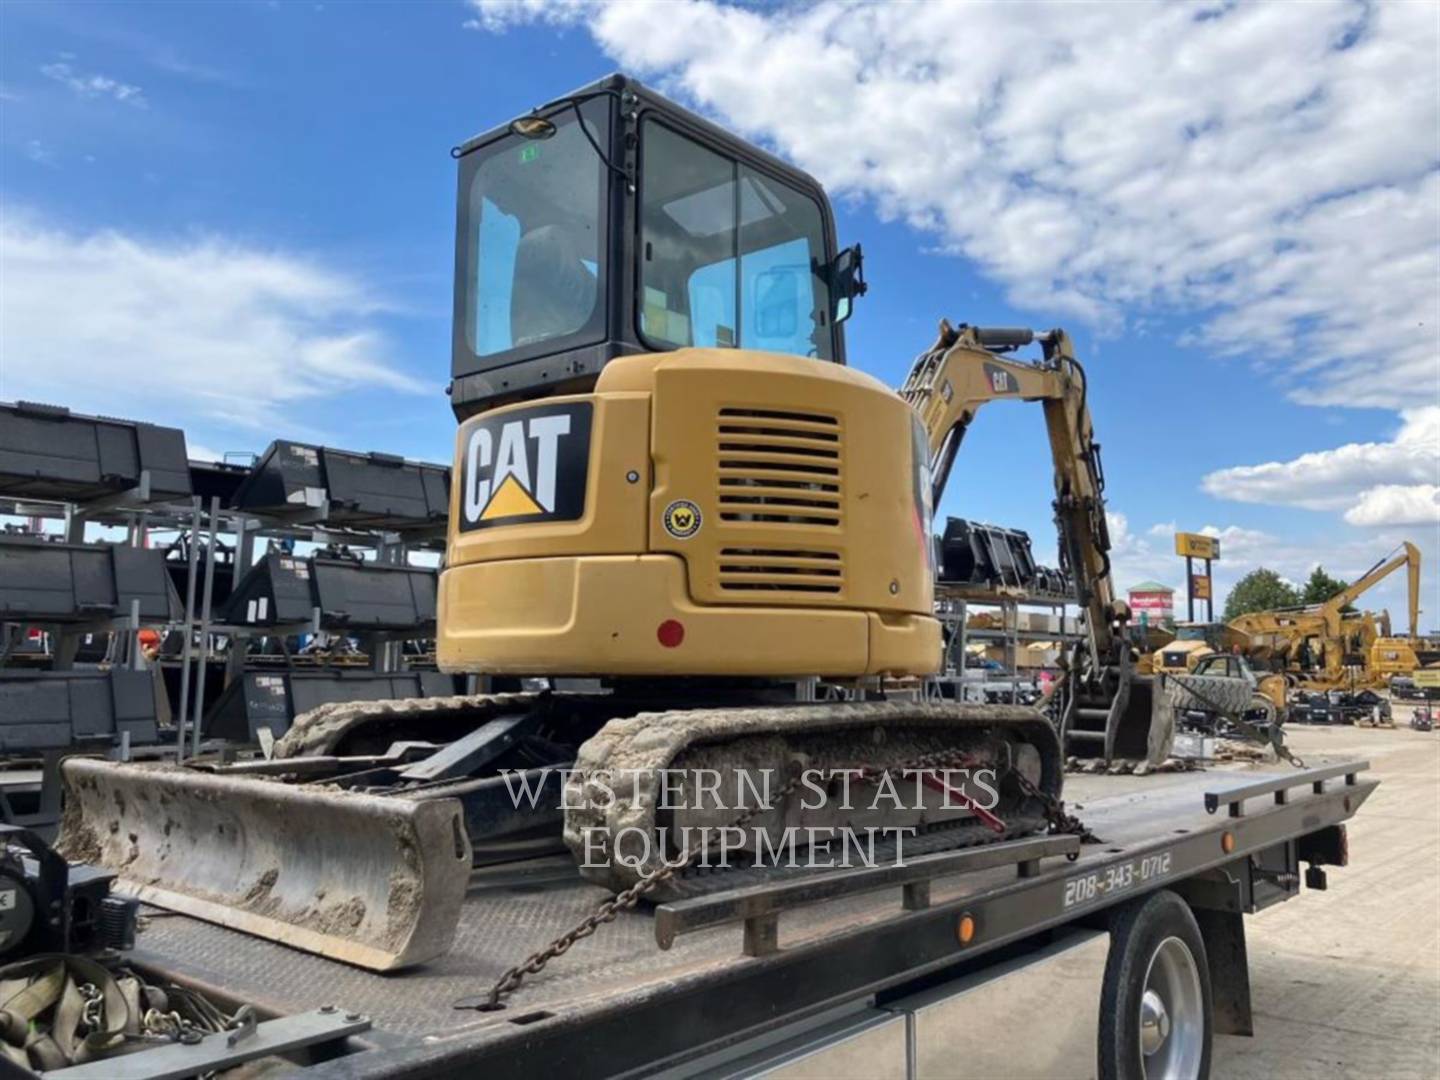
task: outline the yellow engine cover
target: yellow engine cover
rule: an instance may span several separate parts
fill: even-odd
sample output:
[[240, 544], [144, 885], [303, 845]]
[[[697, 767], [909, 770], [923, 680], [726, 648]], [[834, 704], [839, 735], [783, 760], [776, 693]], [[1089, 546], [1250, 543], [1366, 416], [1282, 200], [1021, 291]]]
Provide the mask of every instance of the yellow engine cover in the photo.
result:
[[725, 349], [690, 349], [613, 361], [604, 370], [593, 393], [507, 407], [471, 418], [458, 431], [447, 564], [441, 580], [438, 654], [445, 670], [506, 674], [847, 676], [932, 673], [940, 662], [940, 630], [932, 615], [933, 577], [926, 449], [911, 409], [883, 384], [851, 368], [792, 356]]

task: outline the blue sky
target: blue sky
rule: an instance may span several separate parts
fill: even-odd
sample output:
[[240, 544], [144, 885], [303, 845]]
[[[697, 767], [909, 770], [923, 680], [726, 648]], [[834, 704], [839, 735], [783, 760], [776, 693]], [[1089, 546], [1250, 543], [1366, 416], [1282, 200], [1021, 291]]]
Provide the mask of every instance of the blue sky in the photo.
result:
[[[1182, 579], [1166, 530], [1212, 528], [1228, 540], [1223, 583], [1261, 561], [1299, 578], [1316, 561], [1353, 575], [1408, 536], [1436, 556], [1440, 372], [1434, 300], [1437, 266], [1436, 26], [1406, 26], [1403, 11], [1312, 5], [1303, 30], [1285, 23], [1285, 4], [1234, 15], [1197, 7], [1113, 23], [1120, 6], [1059, 8], [1043, 32], [1000, 8], [921, 7], [899, 22], [882, 7], [667, 5], [515, 4], [6, 4], [0, 15], [0, 394], [182, 425], [201, 451], [258, 450], [277, 436], [447, 460], [454, 426], [447, 403], [456, 142], [572, 87], [624, 66], [809, 168], [834, 189], [841, 239], [864, 243], [871, 289], [848, 326], [851, 363], [896, 384], [938, 320], [1070, 327], [1087, 364], [1120, 539], [1120, 581]], [[1052, 558], [1048, 454], [1038, 408], [998, 405], [978, 419], [957, 464], [943, 511], [1028, 528]], [[1010, 68], [952, 73], [934, 42], [983, 33]], [[1179, 68], [1237, 71], [1233, 87], [1169, 85]], [[1121, 72], [1096, 43], [1116, 37], [1137, 61]], [[1276, 52], [1293, 87], [1246, 63]], [[1440, 614], [1433, 572], [1426, 571], [1428, 627]], [[1418, 87], [1400, 88], [1383, 71], [1407, 70]], [[1400, 609], [1393, 588], [1376, 598]]]

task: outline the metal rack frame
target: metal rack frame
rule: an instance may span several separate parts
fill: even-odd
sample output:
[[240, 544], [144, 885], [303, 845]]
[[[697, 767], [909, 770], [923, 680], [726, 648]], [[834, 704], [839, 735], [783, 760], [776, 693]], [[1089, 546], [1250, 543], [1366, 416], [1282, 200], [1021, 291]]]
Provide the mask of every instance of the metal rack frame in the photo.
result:
[[[377, 561], [389, 565], [407, 565], [409, 551], [443, 550], [444, 526], [398, 531], [362, 530], [327, 526], [328, 503], [300, 508], [294, 512], [266, 513], [223, 507], [219, 496], [192, 496], [188, 502], [150, 502], [150, 472], [142, 469], [137, 486], [80, 503], [0, 495], [0, 515], [62, 521], [65, 542], [84, 543], [87, 525], [128, 529], [128, 544], [138, 547], [146, 533], [173, 533], [191, 540], [180, 622], [146, 623], [133, 608], [130, 616], [44, 628], [57, 631], [54, 665], [58, 671], [69, 666], [62, 654], [62, 642], [76, 641], [87, 632], [127, 632], [126, 663], [136, 669], [143, 668], [137, 633], [143, 628], [180, 629], [183, 634], [180, 693], [172, 717], [177, 734], [173, 751], [178, 761], [201, 752], [205, 693], [213, 637], [241, 643], [248, 638], [320, 631], [318, 609], [308, 623], [273, 627], [231, 626], [214, 621], [214, 579], [221, 538], [233, 537], [235, 582], [239, 581], [254, 563], [254, 547], [258, 540], [274, 539], [323, 544], [336, 543], [375, 551]], [[371, 659], [371, 670], [383, 674], [404, 670], [399, 643], [407, 635], [387, 632], [360, 632]], [[232, 648], [227, 656], [226, 683], [244, 671], [246, 650]], [[201, 541], [206, 549], [203, 562], [198, 555]]]
[[[993, 685], [997, 680], [969, 674], [965, 661], [971, 641], [1001, 642], [1005, 649], [1005, 666], [1009, 674], [1011, 702], [1018, 702], [1021, 677], [1018, 661], [1020, 643], [1051, 641], [1069, 643], [1083, 640], [1084, 634], [1078, 616], [1067, 616], [1066, 607], [1075, 603], [1073, 596], [1032, 592], [1017, 589], [991, 590], [975, 586], [948, 585], [942, 582], [936, 584], [936, 616], [952, 632], [945, 658], [945, 675], [963, 687]], [[1059, 629], [1055, 633], [1020, 630], [1018, 616], [1021, 607], [1047, 609], [1059, 620]], [[1001, 612], [1001, 629], [970, 628], [967, 624], [972, 607], [995, 608]]]

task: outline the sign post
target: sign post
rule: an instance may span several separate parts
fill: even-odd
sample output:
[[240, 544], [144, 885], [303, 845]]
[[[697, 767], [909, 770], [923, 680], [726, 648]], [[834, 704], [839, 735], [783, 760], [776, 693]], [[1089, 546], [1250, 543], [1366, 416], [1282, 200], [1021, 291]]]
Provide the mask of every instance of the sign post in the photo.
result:
[[[1220, 544], [1218, 538], [1202, 534], [1176, 532], [1175, 537], [1175, 552], [1186, 559], [1188, 618], [1193, 623], [1195, 616], [1194, 607], [1197, 597], [1206, 601], [1207, 622], [1214, 622], [1213, 601], [1212, 562], [1220, 560]], [[1203, 574], [1195, 573], [1194, 562], [1197, 558], [1204, 562]]]

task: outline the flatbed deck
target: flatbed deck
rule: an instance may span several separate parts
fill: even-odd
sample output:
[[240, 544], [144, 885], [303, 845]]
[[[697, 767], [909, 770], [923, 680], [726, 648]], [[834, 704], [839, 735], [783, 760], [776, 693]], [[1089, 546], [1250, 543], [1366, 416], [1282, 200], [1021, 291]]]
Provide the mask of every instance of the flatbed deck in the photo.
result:
[[[1363, 774], [1338, 770], [1321, 785], [1302, 782], [1280, 796], [1264, 792], [1247, 800], [1243, 816], [1231, 816], [1223, 797], [1217, 813], [1206, 812], [1206, 794], [1297, 777], [1298, 769], [1271, 763], [1144, 776], [1081, 775], [1066, 777], [1066, 802], [1103, 842], [1083, 846], [1077, 860], [1049, 857], [1028, 877], [1011, 865], [935, 879], [927, 907], [906, 908], [898, 886], [806, 906], [780, 915], [778, 953], [744, 955], [740, 922], [685, 933], [667, 951], [658, 948], [655, 908], [626, 912], [522, 985], [500, 1012], [456, 1010], [455, 1001], [480, 995], [508, 968], [590, 913], [609, 893], [580, 879], [568, 856], [555, 856], [476, 871], [453, 949], [439, 961], [396, 974], [376, 975], [179, 915], [154, 912], [137, 941], [136, 962], [281, 1015], [330, 1003], [373, 1019], [375, 1031], [365, 1039], [384, 1049], [338, 1059], [323, 1070], [354, 1076], [463, 1054], [467, 1063], [510, 1061], [521, 1045], [579, 1076], [596, 1069], [585, 1057], [597, 1038], [607, 1047], [606, 1073], [623, 1070], [609, 1027], [646, 1031], [628, 1045], [663, 1060], [669, 1038], [684, 1035], [674, 1054], [747, 1030], [968, 961], [1027, 936], [1276, 843], [1347, 820], [1377, 785]], [[955, 922], [961, 912], [973, 916], [979, 932], [967, 948], [956, 942]], [[1306, 762], [1309, 770], [1336, 765], [1338, 760]], [[1226, 831], [1235, 843], [1228, 852], [1221, 847]]]

